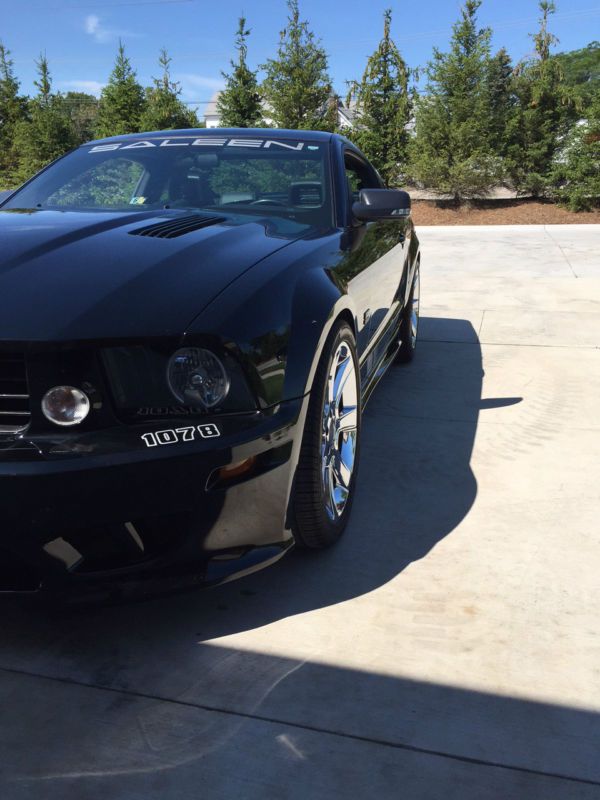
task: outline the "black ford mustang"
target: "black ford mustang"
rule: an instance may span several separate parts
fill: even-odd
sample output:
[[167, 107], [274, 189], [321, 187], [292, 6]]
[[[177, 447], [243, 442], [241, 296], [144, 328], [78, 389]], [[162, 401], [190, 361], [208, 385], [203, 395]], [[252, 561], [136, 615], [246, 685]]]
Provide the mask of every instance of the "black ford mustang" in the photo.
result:
[[294, 543], [317, 549], [335, 542], [348, 521], [357, 476], [362, 406], [392, 360], [410, 361], [416, 345], [419, 301], [419, 246], [410, 217], [410, 199], [405, 192], [385, 189], [377, 172], [349, 141], [338, 135], [303, 131], [214, 129], [142, 133], [88, 143], [55, 162], [0, 203], [0, 591], [118, 586], [127, 590], [219, 582], [274, 561]]

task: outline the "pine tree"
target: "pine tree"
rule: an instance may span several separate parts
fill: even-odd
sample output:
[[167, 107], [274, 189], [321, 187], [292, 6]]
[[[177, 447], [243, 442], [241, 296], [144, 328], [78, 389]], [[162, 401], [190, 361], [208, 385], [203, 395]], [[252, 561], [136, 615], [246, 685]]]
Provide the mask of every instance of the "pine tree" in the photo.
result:
[[10, 53], [0, 41], [0, 190], [4, 188], [11, 188], [15, 182], [15, 176], [18, 166], [18, 154], [15, 148], [15, 135], [18, 124], [26, 118], [27, 100], [19, 95], [19, 83], [13, 72], [13, 62], [10, 57]]
[[107, 84], [102, 91], [99, 106], [98, 121], [96, 134], [99, 138], [141, 131], [140, 125], [142, 114], [145, 109], [145, 102], [143, 89], [136, 79], [136, 74], [126, 56], [123, 44], [120, 41], [114, 68]]
[[147, 131], [197, 127], [198, 121], [194, 111], [186, 107], [179, 97], [181, 93], [180, 83], [171, 80], [170, 71], [171, 59], [164, 47], [160, 52], [159, 63], [163, 71], [161, 78], [153, 78], [154, 86], [146, 89], [146, 107], [140, 119], [140, 129]]
[[517, 111], [518, 99], [514, 90], [514, 82], [512, 62], [506, 48], [502, 48], [488, 61], [487, 84], [489, 95], [489, 108], [490, 118], [489, 139], [492, 151], [502, 158], [506, 156], [514, 135], [514, 129]]
[[490, 97], [487, 83], [490, 55], [490, 29], [477, 29], [477, 12], [482, 0], [466, 0], [461, 12], [461, 18], [453, 27], [450, 52], [443, 53], [434, 47], [433, 59], [426, 68], [428, 81], [425, 95], [416, 103], [416, 135], [411, 143], [411, 173], [418, 182], [442, 192], [451, 193], [457, 202], [468, 196], [486, 194], [500, 178], [500, 162], [493, 152], [490, 141]]
[[555, 163], [552, 175], [552, 182], [557, 186], [556, 197], [572, 211], [590, 210], [600, 207], [600, 94], [596, 94], [587, 110], [587, 119], [574, 126]]
[[532, 36], [535, 44], [535, 58], [519, 65], [515, 85], [520, 104], [515, 143], [510, 149], [508, 165], [513, 182], [519, 190], [537, 195], [544, 193], [548, 187], [553, 160], [559, 146], [560, 139], [568, 130], [568, 108], [573, 94], [571, 89], [565, 85], [562, 79], [562, 68], [559, 60], [552, 56], [551, 50], [559, 41], [548, 29], [548, 17], [556, 10], [552, 0], [540, 0], [541, 19], [539, 31]]
[[409, 70], [391, 37], [390, 32], [392, 12], [389, 8], [384, 13], [384, 35], [377, 49], [370, 57], [360, 83], [351, 83], [347, 101], [349, 106], [354, 98], [356, 103], [355, 124], [351, 137], [378, 169], [387, 183], [402, 182], [406, 166], [409, 135], [407, 127], [411, 117], [412, 105], [408, 90]]
[[246, 20], [242, 15], [239, 19], [238, 29], [236, 34], [235, 47], [238, 52], [237, 62], [230, 61], [232, 72], [228, 74], [223, 71], [222, 75], [226, 82], [225, 89], [220, 93], [217, 104], [217, 109], [221, 119], [221, 124], [225, 127], [247, 128], [258, 127], [262, 124], [262, 113], [261, 96], [259, 90], [256, 71], [250, 70], [247, 64], [247, 46], [246, 41], [251, 32], [246, 26]]
[[15, 149], [19, 156], [19, 161], [16, 176], [20, 182], [26, 180], [49, 163], [63, 154], [76, 145], [75, 135], [61, 94], [52, 92], [52, 83], [47, 58], [43, 53], [36, 63], [38, 78], [34, 83], [39, 93], [29, 102], [28, 118], [18, 123], [15, 133]]
[[306, 22], [300, 20], [298, 0], [288, 0], [288, 26], [280, 33], [280, 41], [276, 59], [270, 59], [261, 67], [267, 74], [261, 88], [275, 126], [284, 128], [333, 130], [335, 126], [336, 104], [331, 102], [332, 87], [328, 71], [328, 57]]
[[63, 95], [63, 103], [65, 111], [70, 118], [75, 138], [76, 144], [81, 144], [93, 139], [97, 123], [99, 100], [93, 95], [87, 93], [70, 91]]

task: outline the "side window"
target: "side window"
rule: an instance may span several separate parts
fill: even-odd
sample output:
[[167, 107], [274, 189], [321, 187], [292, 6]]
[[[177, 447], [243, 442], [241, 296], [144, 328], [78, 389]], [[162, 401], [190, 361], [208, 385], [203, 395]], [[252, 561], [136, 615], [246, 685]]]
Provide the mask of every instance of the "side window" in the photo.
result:
[[346, 176], [351, 197], [353, 202], [359, 200], [359, 193], [361, 189], [372, 188], [382, 188], [375, 172], [364, 162], [357, 157], [347, 152], [344, 160]]
[[123, 158], [112, 158], [94, 166], [71, 180], [47, 198], [48, 205], [80, 208], [109, 207], [119, 207], [132, 204], [143, 204], [145, 198], [135, 197], [136, 188], [142, 177], [144, 169], [138, 162]]

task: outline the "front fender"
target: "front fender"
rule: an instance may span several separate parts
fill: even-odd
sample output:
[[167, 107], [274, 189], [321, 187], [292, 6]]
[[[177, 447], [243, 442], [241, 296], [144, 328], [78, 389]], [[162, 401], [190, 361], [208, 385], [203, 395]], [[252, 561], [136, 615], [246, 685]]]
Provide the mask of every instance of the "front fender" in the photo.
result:
[[312, 386], [315, 374], [325, 343], [332, 328], [339, 316], [345, 313], [349, 319], [355, 320], [355, 310], [349, 295], [342, 290], [331, 279], [328, 272], [322, 269], [311, 269], [299, 281], [295, 292], [293, 320], [288, 351], [288, 367], [286, 371], [285, 398], [299, 397], [309, 392]]
[[285, 400], [301, 397], [309, 391], [324, 342], [336, 317], [344, 311], [355, 318], [350, 298], [333, 278], [333, 270], [342, 257], [340, 232], [336, 232], [313, 239], [299, 240], [262, 261], [235, 281], [206, 307], [191, 325], [184, 338], [190, 339], [199, 334], [217, 336], [242, 365], [261, 408], [271, 407]]

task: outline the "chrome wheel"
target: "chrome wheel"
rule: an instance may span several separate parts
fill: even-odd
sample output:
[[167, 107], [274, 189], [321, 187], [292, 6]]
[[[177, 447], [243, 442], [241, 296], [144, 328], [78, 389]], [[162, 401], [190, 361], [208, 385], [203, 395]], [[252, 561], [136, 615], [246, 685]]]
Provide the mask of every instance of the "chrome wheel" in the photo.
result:
[[412, 296], [412, 303], [410, 311], [410, 325], [411, 345], [413, 349], [415, 348], [417, 339], [419, 316], [420, 284], [420, 277], [419, 266], [417, 265], [415, 272], [411, 294]]
[[341, 516], [348, 500], [355, 460], [357, 440], [358, 412], [358, 395], [357, 378], [354, 361], [349, 344], [343, 340], [338, 346], [332, 360], [326, 386], [326, 393], [322, 417], [321, 442], [321, 471], [326, 510], [330, 519], [334, 521]]

